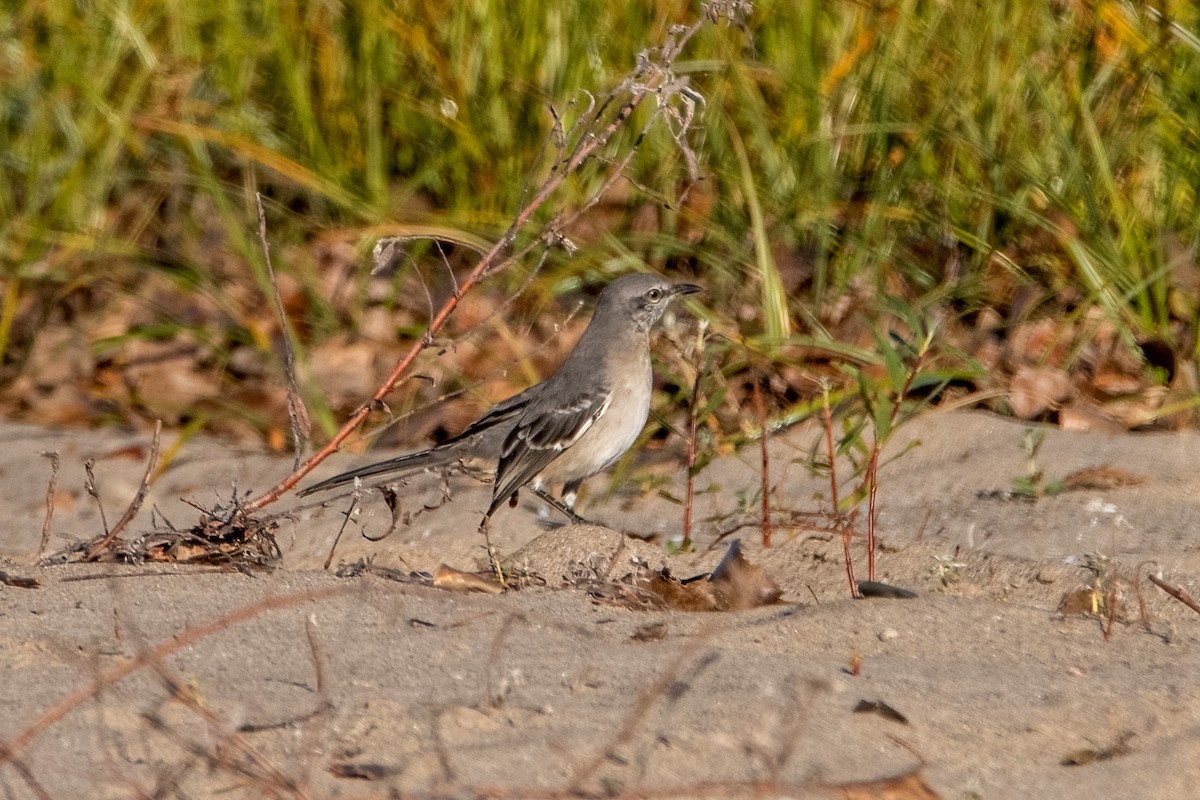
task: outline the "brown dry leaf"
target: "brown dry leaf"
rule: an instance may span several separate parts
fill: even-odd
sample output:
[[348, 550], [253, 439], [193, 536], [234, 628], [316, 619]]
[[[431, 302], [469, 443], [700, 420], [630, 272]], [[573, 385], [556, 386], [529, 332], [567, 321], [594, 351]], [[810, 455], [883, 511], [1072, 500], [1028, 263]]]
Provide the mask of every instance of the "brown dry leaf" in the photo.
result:
[[1156, 420], [1169, 391], [1164, 387], [1149, 387], [1135, 395], [1128, 396], [1105, 403], [1104, 408], [1105, 412], [1118, 420], [1127, 430], [1153, 424]]
[[940, 800], [940, 796], [926, 784], [917, 770], [903, 775], [873, 781], [844, 784], [832, 787], [843, 800]]
[[1091, 378], [1090, 387], [1098, 394], [1109, 397], [1114, 397], [1128, 395], [1142, 391], [1147, 385], [1145, 378], [1140, 374], [1135, 375], [1112, 369], [1101, 369]]
[[1088, 616], [1097, 614], [1101, 600], [1094, 590], [1090, 587], [1082, 587], [1063, 594], [1056, 611], [1063, 616]]
[[190, 410], [202, 401], [221, 396], [220, 382], [215, 372], [199, 367], [198, 362], [202, 356], [202, 349], [191, 335], [181, 334], [168, 341], [131, 340], [125, 343], [114, 358], [114, 364], [122, 371], [124, 386], [131, 388], [138, 401], [153, 410]]
[[636, 610], [644, 610], [668, 608], [683, 611], [718, 611], [741, 610], [777, 602], [783, 592], [764, 569], [747, 561], [742, 554], [740, 542], [735, 540], [713, 573], [680, 580], [667, 569], [651, 570], [644, 564], [640, 565], [637, 572], [627, 576], [617, 583], [591, 587], [589, 591], [593, 597]]
[[715, 593], [711, 584], [705, 580], [698, 580], [688, 583], [680, 581], [665, 568], [650, 575], [648, 590], [660, 600], [666, 607], [681, 611], [721, 611], [727, 608], [720, 597]]
[[1087, 401], [1078, 401], [1065, 406], [1059, 410], [1058, 417], [1059, 427], [1064, 430], [1084, 432], [1092, 431], [1115, 434], [1124, 432], [1127, 428], [1098, 407]]
[[1060, 321], [1048, 317], [1018, 325], [1009, 336], [1007, 344], [1008, 362], [1017, 367], [1018, 373], [1021, 367], [1049, 364], [1051, 368], [1064, 364], [1069, 357], [1071, 344], [1070, 337], [1060, 330]]
[[96, 406], [77, 385], [62, 385], [44, 393], [38, 389], [23, 390], [28, 384], [23, 378], [18, 381], [22, 386], [14, 386], [14, 394], [19, 400], [22, 408], [21, 419], [38, 424], [49, 426], [77, 426], [91, 424], [96, 417]]
[[1022, 366], [1018, 368], [1011, 380], [1009, 388], [1009, 402], [1015, 416], [1025, 419], [1031, 419], [1046, 411], [1059, 406], [1070, 397], [1072, 386], [1069, 376], [1064, 371], [1054, 368]]
[[351, 406], [372, 395], [376, 387], [378, 374], [377, 361], [380, 349], [377, 344], [362, 340], [354, 342], [347, 341], [345, 336], [339, 335], [313, 350], [310, 357], [310, 367], [314, 381], [326, 392], [331, 404], [338, 408]]
[[433, 576], [433, 587], [450, 591], [479, 592], [495, 594], [500, 594], [504, 590], [499, 584], [489, 577], [484, 577], [477, 573], [472, 573], [456, 569], [444, 564], [438, 567]]
[[1067, 475], [1063, 480], [1063, 490], [1108, 490], [1121, 487], [1138, 485], [1146, 482], [1145, 478], [1115, 467], [1106, 463], [1098, 466], [1081, 468]]
[[739, 540], [733, 540], [725, 556], [708, 579], [714, 591], [723, 598], [728, 610], [742, 610], [775, 603], [782, 597], [782, 591], [765, 569], [748, 561], [743, 555]]

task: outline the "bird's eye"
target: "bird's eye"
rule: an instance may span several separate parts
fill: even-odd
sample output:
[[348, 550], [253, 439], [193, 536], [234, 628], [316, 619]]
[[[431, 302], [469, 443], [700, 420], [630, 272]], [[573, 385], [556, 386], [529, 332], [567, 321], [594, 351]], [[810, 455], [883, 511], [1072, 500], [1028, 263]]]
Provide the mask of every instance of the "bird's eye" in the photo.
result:
[[648, 291], [646, 296], [650, 301], [654, 302], [658, 302], [662, 298], [663, 294], [662, 290], [657, 288], [653, 288]]

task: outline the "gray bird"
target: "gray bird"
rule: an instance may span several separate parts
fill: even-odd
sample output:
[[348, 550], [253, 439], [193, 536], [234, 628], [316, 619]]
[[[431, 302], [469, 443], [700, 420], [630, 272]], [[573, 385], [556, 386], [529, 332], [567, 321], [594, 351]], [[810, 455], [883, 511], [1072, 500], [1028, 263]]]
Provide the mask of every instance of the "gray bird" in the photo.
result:
[[[505, 502], [526, 486], [577, 521], [573, 506], [582, 481], [612, 465], [631, 447], [647, 421], [652, 391], [652, 372], [648, 334], [674, 297], [702, 291], [696, 284], [675, 284], [650, 274], [630, 274], [614, 280], [600, 294], [592, 320], [571, 353], [552, 377], [498, 404], [456, 436], [435, 447], [345, 472], [300, 491], [301, 496], [349, 483], [356, 479], [385, 475], [394, 478], [419, 470], [454, 467], [495, 472], [492, 498], [484, 522]], [[552, 485], [563, 485], [561, 504], [545, 491]]]

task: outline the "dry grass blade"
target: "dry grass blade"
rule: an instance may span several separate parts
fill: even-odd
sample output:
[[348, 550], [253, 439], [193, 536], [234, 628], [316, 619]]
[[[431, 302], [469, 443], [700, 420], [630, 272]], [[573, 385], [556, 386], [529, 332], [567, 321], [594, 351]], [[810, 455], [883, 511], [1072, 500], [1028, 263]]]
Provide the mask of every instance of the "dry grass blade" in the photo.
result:
[[274, 302], [279, 319], [280, 331], [285, 353], [285, 368], [286, 372], [289, 420], [295, 452], [294, 470], [299, 467], [303, 443], [311, 434], [311, 421], [299, 389], [296, 377], [294, 348], [291, 331], [271, 260], [270, 247], [267, 236], [266, 216], [261, 193], [255, 192], [255, 198], [259, 221], [258, 234]]
[[61, 463], [60, 454], [56, 451], [49, 451], [41, 454], [51, 461], [51, 475], [47, 486], [46, 501], [46, 514], [42, 527], [37, 559], [40, 563], [45, 556], [52, 530], [52, 521], [54, 513], [58, 474]]

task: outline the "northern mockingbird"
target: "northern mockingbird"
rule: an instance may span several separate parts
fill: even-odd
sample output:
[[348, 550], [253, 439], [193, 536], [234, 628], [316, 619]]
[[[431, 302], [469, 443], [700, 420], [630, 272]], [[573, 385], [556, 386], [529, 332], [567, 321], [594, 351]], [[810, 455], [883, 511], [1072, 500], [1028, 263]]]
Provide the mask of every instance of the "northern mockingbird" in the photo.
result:
[[[649, 333], [674, 297], [702, 291], [691, 283], [674, 284], [651, 274], [629, 274], [614, 281], [601, 292], [591, 323], [554, 376], [499, 403], [455, 437], [435, 447], [348, 471], [304, 489], [301, 496], [331, 488], [362, 478], [385, 475], [393, 479], [418, 470], [460, 466], [469, 471], [494, 471], [493, 496], [483, 522], [525, 485], [575, 520], [573, 506], [582, 481], [612, 465], [631, 447], [647, 421], [652, 389]], [[561, 504], [545, 491], [552, 485], [563, 485]]]

